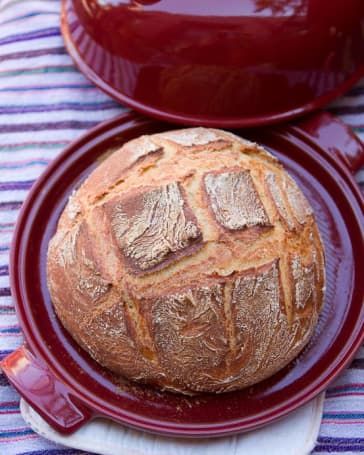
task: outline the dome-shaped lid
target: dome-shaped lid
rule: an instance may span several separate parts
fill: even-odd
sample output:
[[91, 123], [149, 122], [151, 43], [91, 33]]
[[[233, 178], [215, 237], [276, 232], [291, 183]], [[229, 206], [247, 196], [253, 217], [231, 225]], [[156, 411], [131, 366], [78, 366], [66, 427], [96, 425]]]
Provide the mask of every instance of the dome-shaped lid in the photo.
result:
[[178, 123], [225, 127], [251, 126], [284, 120], [322, 106], [345, 91], [364, 73], [364, 2], [360, 0], [333, 0], [326, 2], [319, 0], [138, 0], [63, 0], [63, 31], [68, 49], [81, 70], [97, 85], [120, 102], [151, 116]]

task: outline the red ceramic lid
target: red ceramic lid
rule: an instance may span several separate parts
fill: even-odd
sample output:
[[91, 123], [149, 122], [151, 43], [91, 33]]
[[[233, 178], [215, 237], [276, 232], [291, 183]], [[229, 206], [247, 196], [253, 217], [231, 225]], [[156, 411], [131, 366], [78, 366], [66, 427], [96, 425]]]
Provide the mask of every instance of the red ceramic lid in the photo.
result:
[[351, 173], [364, 163], [364, 147], [347, 127], [327, 114], [311, 117], [294, 126], [283, 126], [257, 131], [237, 132], [260, 143], [277, 156], [298, 183], [313, 206], [325, 248], [327, 281], [325, 305], [312, 340], [302, 353], [290, 365], [268, 380], [240, 391], [218, 395], [208, 394], [190, 397], [158, 391], [138, 385], [119, 384], [75, 343], [63, 328], [55, 315], [46, 285], [46, 254], [49, 240], [55, 231], [57, 222], [69, 195], [97, 165], [99, 158], [108, 150], [140, 135], [170, 129], [170, 125], [161, 123], [130, 113], [100, 125], [72, 144], [50, 165], [32, 189], [21, 211], [15, 232], [11, 256], [11, 290], [27, 345], [6, 358], [0, 366], [25, 399], [54, 427], [60, 431], [70, 433], [92, 417], [100, 415], [137, 428], [162, 434], [194, 437], [226, 435], [255, 428], [268, 423], [288, 413], [309, 400], [325, 388], [348, 363], [363, 341], [364, 335], [364, 320], [362, 259], [364, 254], [363, 237], [363, 199]]
[[120, 102], [148, 115], [170, 122], [221, 127], [244, 127], [271, 123], [294, 117], [324, 105], [347, 90], [364, 72], [364, 0], [358, 0], [236, 0], [87, 0], [63, 0], [62, 29], [67, 48], [82, 72], [103, 90]]

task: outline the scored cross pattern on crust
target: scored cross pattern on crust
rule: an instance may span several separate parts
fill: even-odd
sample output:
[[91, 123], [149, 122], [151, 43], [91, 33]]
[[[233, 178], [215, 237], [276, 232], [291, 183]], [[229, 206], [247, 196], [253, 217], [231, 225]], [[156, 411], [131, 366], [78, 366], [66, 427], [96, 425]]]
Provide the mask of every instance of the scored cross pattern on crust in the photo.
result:
[[325, 273], [323, 251], [312, 209], [300, 189], [275, 158], [261, 147], [222, 131], [194, 128], [140, 137], [127, 143], [104, 161], [72, 196], [61, 217], [56, 234], [50, 242], [48, 257], [48, 285], [57, 314], [64, 325], [94, 359], [117, 374], [166, 389], [185, 393], [231, 391], [262, 381], [286, 365], [303, 349], [312, 334], [322, 305]]
[[112, 229], [117, 242], [126, 258], [133, 268], [145, 271], [159, 265], [172, 257], [175, 261], [182, 251], [187, 254], [187, 248], [197, 244], [201, 237], [201, 232], [191, 211], [187, 206], [180, 188], [176, 182], [160, 187], [128, 197], [113, 208], [111, 220]]

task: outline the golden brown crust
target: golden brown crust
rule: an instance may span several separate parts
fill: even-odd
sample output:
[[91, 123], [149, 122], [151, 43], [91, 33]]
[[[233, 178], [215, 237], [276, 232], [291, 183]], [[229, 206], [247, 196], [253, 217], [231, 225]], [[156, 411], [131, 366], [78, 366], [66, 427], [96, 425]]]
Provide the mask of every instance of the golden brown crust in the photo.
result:
[[288, 176], [276, 159], [261, 147], [224, 131], [200, 128], [191, 128], [142, 137], [127, 143], [104, 161], [71, 197], [60, 219], [57, 231], [50, 243], [48, 254], [48, 285], [57, 314], [74, 338], [102, 365], [132, 380], [141, 381], [166, 389], [185, 393], [235, 390], [255, 383], [275, 373], [293, 359], [306, 344], [314, 329], [323, 300], [324, 276], [324, 256], [319, 234], [310, 206], [292, 178]]
[[[206, 375], [217, 373], [224, 367], [225, 358], [228, 353], [228, 341], [224, 321], [224, 285], [220, 283], [209, 287], [203, 287], [188, 289], [175, 294], [166, 295], [151, 302], [146, 302], [143, 307], [143, 314], [147, 316], [149, 329], [153, 340], [156, 354], [160, 367], [167, 373], [169, 378], [181, 387], [197, 390], [206, 386]], [[199, 365], [198, 370], [195, 364]]]
[[201, 232], [197, 224], [195, 216], [187, 204], [179, 184], [171, 183], [157, 188], [139, 190], [133, 194], [129, 194], [125, 199], [118, 197], [108, 202], [107, 207], [109, 213], [112, 231], [117, 243], [123, 254], [126, 264], [136, 273], [155, 271], [167, 266], [171, 261], [175, 262], [178, 258], [196, 251], [201, 244]]
[[263, 205], [260, 199], [248, 169], [243, 171], [234, 169], [218, 172], [212, 172], [205, 175], [204, 180], [205, 188], [209, 198], [209, 202], [216, 219], [222, 226], [228, 230], [241, 230], [248, 227], [255, 226], [269, 226], [270, 222]]

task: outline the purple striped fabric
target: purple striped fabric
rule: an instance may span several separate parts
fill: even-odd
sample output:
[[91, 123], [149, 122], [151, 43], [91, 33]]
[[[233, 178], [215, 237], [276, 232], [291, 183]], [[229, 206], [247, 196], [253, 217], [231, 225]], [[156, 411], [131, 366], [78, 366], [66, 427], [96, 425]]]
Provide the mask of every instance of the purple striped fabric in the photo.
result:
[[60, 130], [70, 129], [77, 130], [86, 130], [90, 128], [95, 125], [95, 122], [91, 121], [63, 120], [65, 121], [60, 121], [35, 123], [27, 124], [29, 123], [5, 124], [0, 124], [0, 134], [3, 133], [30, 132], [45, 130], [45, 131]]
[[49, 48], [39, 49], [24, 51], [14, 52], [6, 54], [0, 56], [0, 62], [4, 61], [24, 59], [37, 57], [41, 56], [58, 55], [65, 55], [66, 51], [64, 47], [60, 47], [56, 48]]
[[5, 38], [0, 39], [0, 45], [3, 45], [27, 40], [33, 40], [55, 36], [59, 35], [60, 33], [59, 27], [52, 27], [25, 33], [18, 33], [9, 36]]
[[8, 296], [12, 295], [11, 294], [9, 287], [4, 287], [6, 288], [0, 288], [0, 297]]
[[[71, 141], [96, 124], [121, 112], [122, 108], [92, 85], [75, 69], [64, 47], [59, 28], [60, 0], [0, 0], [0, 358], [5, 357], [22, 343], [22, 335], [17, 322], [9, 286], [9, 252], [12, 233], [22, 203], [32, 185], [48, 163]], [[314, 454], [350, 454], [364, 452], [364, 349], [361, 349], [349, 367], [327, 391], [321, 428]], [[18, 394], [9, 384], [5, 376], [0, 371], [0, 454], [9, 455], [21, 454], [42, 455], [75, 455], [83, 452], [58, 446], [33, 433], [25, 424], [20, 415]], [[331, 111], [353, 126], [359, 136], [364, 140], [364, 80], [331, 106]], [[80, 32], [78, 40], [88, 53], [99, 53], [101, 49], [95, 48], [85, 41], [85, 36]], [[364, 169], [358, 175], [358, 181], [364, 186]], [[105, 56], [104, 67], [112, 64]]]
[[13, 210], [17, 210], [21, 208], [22, 202], [20, 201], [11, 201], [9, 202], [0, 202], [0, 212], [2, 211]]
[[61, 103], [45, 105], [15, 106], [0, 106], [0, 114], [11, 114], [32, 113], [41, 112], [62, 111], [67, 110], [86, 111], [90, 111], [110, 109], [114, 109], [115, 107], [114, 102], [92, 103], [88, 104], [82, 103], [74, 103], [70, 102], [68, 103]]
[[21, 86], [13, 86], [9, 85], [6, 87], [0, 88], [0, 92], [19, 92], [23, 93], [27, 91], [34, 91], [32, 92], [41, 91], [48, 91], [53, 92], [56, 90], [67, 90], [71, 89], [84, 90], [94, 90], [93, 86], [87, 84], [77, 85], [72, 85], [66, 84], [62, 85], [58, 84], [59, 85], [55, 84], [50, 86], [46, 85], [40, 86], [35, 85]]
[[9, 268], [8, 265], [2, 265], [4, 266], [0, 266], [0, 276], [8, 276], [9, 272]]
[[34, 183], [34, 179], [29, 181], [10, 181], [0, 182], [0, 191], [16, 190], [20, 190], [21, 189], [26, 190], [30, 189], [33, 183]]

